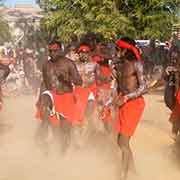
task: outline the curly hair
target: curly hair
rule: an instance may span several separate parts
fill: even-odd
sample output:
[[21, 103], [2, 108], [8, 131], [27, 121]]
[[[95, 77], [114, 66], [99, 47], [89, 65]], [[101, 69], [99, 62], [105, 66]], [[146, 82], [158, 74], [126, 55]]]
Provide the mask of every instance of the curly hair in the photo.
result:
[[[137, 59], [135, 55], [131, 49], [127, 49], [127, 52], [125, 54], [125, 58], [128, 60], [136, 60]], [[120, 40], [124, 41], [134, 46], [136, 46], [136, 44], [135, 40], [129, 37], [122, 37]]]

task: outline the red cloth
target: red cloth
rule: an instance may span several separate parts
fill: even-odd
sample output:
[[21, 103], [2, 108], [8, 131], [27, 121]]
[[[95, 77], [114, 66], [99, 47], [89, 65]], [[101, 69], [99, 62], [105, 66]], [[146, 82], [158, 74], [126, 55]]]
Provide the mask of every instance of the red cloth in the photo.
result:
[[106, 66], [101, 66], [101, 69], [105, 76], [106, 77], [110, 77], [111, 75], [110, 68]]
[[103, 110], [104, 116], [104, 118], [102, 119], [104, 123], [109, 123], [107, 124], [112, 125], [112, 120], [113, 122], [111, 111], [111, 109], [107, 107], [106, 106]]
[[60, 45], [56, 44], [51, 44], [53, 45], [49, 45], [48, 48], [51, 49], [55, 49], [53, 50], [60, 49], [61, 49]]
[[89, 46], [85, 45], [81, 45], [78, 49], [78, 52], [90, 52], [91, 50]]
[[140, 53], [139, 54], [138, 49], [134, 46], [122, 40], [118, 40], [117, 42], [116, 40], [116, 45], [121, 48], [125, 48], [126, 50], [126, 48], [131, 50], [135, 55], [137, 59], [137, 60], [142, 62], [142, 59]]
[[88, 101], [88, 98], [91, 92], [93, 93], [94, 97], [96, 96], [97, 88], [96, 89], [96, 85], [95, 83], [93, 84], [92, 85], [88, 87], [84, 87], [76, 86], [74, 91], [76, 99], [76, 119], [78, 119], [80, 123], [82, 123], [84, 119], [86, 109]]
[[91, 61], [96, 62], [97, 62], [97, 63], [102, 61], [102, 58], [99, 56], [93, 56], [92, 58], [91, 56]]
[[173, 122], [179, 119], [180, 121], [180, 89], [179, 87], [176, 98], [176, 103], [174, 108], [171, 114], [170, 118], [170, 122]]
[[38, 107], [37, 106], [37, 111], [35, 113], [35, 117], [37, 120], [41, 120], [41, 114]]
[[[75, 97], [73, 93], [65, 93], [60, 95], [55, 93], [54, 91], [49, 91], [53, 97], [54, 102], [54, 106], [56, 114], [50, 117], [50, 122], [55, 125], [59, 125], [60, 124], [60, 120], [58, 118], [57, 114], [59, 114], [61, 115], [68, 121], [72, 124], [76, 124], [78, 123], [75, 115], [76, 109], [76, 102]], [[41, 118], [41, 114], [38, 110], [36, 113], [36, 118], [42, 119]]]
[[133, 135], [136, 128], [139, 122], [144, 110], [145, 105], [144, 98], [142, 97], [140, 97], [129, 101], [123, 105], [123, 106], [119, 108], [119, 110], [117, 114], [115, 125], [115, 130], [119, 133], [126, 136], [130, 136], [129, 137]]
[[[105, 77], [110, 78], [111, 76], [110, 68], [105, 66], [101, 66], [101, 69]], [[98, 80], [98, 84], [99, 88], [106, 89], [110, 89], [111, 85], [111, 81], [110, 83], [103, 83], [102, 81]]]
[[90, 90], [94, 95], [95, 98], [97, 94], [97, 87], [96, 83], [94, 83], [88, 87]]

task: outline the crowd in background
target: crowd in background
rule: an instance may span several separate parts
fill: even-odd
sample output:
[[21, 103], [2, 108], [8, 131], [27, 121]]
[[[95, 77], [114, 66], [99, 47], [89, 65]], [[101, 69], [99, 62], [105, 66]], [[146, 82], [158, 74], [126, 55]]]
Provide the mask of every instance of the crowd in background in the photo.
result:
[[[41, 71], [43, 63], [48, 59], [47, 51], [46, 47], [42, 47], [38, 48], [31, 46], [28, 48], [23, 46], [23, 42], [19, 42], [17, 46], [14, 46], [12, 42], [5, 42], [0, 48], [0, 62], [10, 67], [11, 72], [7, 79], [6, 83], [3, 85], [3, 89], [5, 89], [4, 94], [6, 96], [28, 93], [36, 93], [39, 87], [40, 82], [41, 78]], [[136, 42], [143, 59], [144, 63], [145, 72], [148, 80], [152, 80], [158, 80], [162, 78], [163, 70], [168, 64], [168, 58], [171, 47], [173, 43], [176, 43], [176, 39], [178, 39], [178, 33], [174, 33], [171, 40], [164, 42], [163, 43], [157, 40], [137, 40]], [[103, 44], [103, 46], [106, 46], [106, 50], [109, 54], [113, 54], [113, 50], [114, 46], [113, 42], [109, 41], [107, 44], [102, 43], [98, 36], [95, 37], [97, 44]], [[81, 42], [80, 42], [73, 38], [72, 42], [64, 48], [67, 49], [74, 44], [81, 43], [87, 43], [92, 40], [86, 39], [82, 37]]]

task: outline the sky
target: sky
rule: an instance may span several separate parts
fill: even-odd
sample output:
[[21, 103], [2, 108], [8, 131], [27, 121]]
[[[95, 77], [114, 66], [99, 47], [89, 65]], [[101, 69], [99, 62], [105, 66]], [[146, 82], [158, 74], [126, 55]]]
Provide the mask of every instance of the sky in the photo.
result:
[[8, 7], [13, 7], [17, 4], [33, 4], [31, 5], [35, 4], [36, 0], [5, 0], [5, 5]]

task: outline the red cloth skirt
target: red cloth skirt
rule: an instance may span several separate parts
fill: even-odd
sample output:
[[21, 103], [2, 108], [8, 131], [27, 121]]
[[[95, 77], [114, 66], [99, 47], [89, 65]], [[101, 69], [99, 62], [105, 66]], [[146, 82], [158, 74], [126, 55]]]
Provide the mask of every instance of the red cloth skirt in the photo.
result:
[[84, 87], [76, 86], [74, 92], [76, 99], [76, 119], [78, 119], [81, 124], [83, 122], [86, 110], [89, 96], [92, 92], [95, 98], [96, 97], [97, 87], [96, 89], [96, 85], [95, 83], [91, 85], [92, 86]]
[[124, 135], [129, 137], [133, 135], [138, 124], [143, 113], [145, 105], [144, 98], [142, 97], [138, 97], [138, 98], [131, 100], [126, 103], [121, 107], [119, 108], [116, 119], [115, 124], [115, 129], [119, 134]]
[[[54, 106], [54, 110], [55, 114], [53, 114], [50, 118], [50, 122], [55, 125], [57, 125], [61, 122], [60, 121], [59, 115], [63, 117], [72, 124], [76, 124], [77, 122], [76, 115], [75, 117], [76, 107], [76, 102], [74, 94], [72, 93], [57, 94], [53, 91], [48, 91], [52, 96], [51, 100], [52, 100]], [[41, 119], [41, 114], [38, 110], [36, 113], [36, 117], [37, 119]]]
[[[108, 78], [112, 77], [111, 76], [110, 68], [105, 66], [99, 66], [101, 67], [101, 71], [102, 71], [104, 76]], [[98, 86], [102, 89], [110, 89], [111, 85], [111, 81], [110, 83], [103, 83], [102, 81], [98, 80], [97, 82]]]
[[111, 109], [107, 107], [106, 106], [103, 110], [104, 118], [102, 119], [105, 124], [107, 123], [108, 124], [112, 127], [113, 118], [112, 117]]
[[176, 103], [174, 108], [171, 114], [170, 118], [170, 122], [173, 122], [179, 119], [180, 121], [180, 89], [179, 87], [176, 98]]

